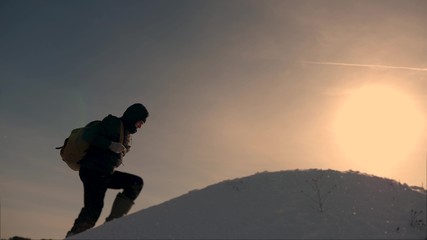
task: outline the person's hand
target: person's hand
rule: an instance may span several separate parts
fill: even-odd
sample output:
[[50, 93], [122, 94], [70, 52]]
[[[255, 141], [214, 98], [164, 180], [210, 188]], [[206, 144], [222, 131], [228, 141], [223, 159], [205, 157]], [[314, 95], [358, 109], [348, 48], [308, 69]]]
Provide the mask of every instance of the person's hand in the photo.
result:
[[109, 147], [110, 150], [116, 153], [118, 153], [118, 154], [122, 152], [126, 149], [124, 145], [120, 143], [116, 142], [111, 142], [110, 146]]
[[123, 159], [121, 156], [117, 161], [115, 165], [115, 167], [118, 167], [123, 164]]

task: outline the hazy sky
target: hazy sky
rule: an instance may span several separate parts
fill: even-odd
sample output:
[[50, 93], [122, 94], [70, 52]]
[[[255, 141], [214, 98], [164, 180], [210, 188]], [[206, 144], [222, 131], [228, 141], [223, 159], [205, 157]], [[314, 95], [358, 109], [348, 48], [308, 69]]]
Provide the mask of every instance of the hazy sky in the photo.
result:
[[[131, 212], [143, 209], [196, 189], [224, 180], [249, 175], [257, 172], [315, 168], [358, 171], [394, 179], [411, 185], [426, 186], [426, 132], [422, 130], [404, 157], [391, 161], [383, 158], [351, 160], [338, 146], [333, 123], [350, 92], [363, 86], [376, 85], [392, 87], [409, 97], [422, 116], [427, 116], [427, 1], [316, 0], [274, 1], [199, 0], [189, 1], [18, 1], [2, 0], [0, 4], [0, 71], [1, 239], [17, 235], [35, 238], [62, 238], [72, 225], [82, 206], [82, 186], [77, 173], [72, 171], [61, 161], [56, 147], [61, 145], [72, 129], [110, 114], [120, 116], [127, 107], [136, 102], [142, 102], [151, 113], [147, 123], [133, 138], [133, 147], [120, 170], [140, 175], [145, 181], [144, 189]], [[109, 190], [98, 225], [104, 222], [117, 191]], [[398, 128], [405, 130], [406, 122]]]

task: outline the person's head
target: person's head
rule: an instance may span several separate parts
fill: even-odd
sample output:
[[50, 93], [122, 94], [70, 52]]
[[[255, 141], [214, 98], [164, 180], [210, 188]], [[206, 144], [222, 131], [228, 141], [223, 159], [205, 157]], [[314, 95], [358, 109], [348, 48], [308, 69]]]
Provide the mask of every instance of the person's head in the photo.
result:
[[145, 106], [140, 103], [136, 103], [127, 108], [122, 117], [121, 118], [125, 128], [132, 134], [136, 133], [138, 128], [142, 128], [140, 127], [145, 123], [147, 118], [149, 114]]

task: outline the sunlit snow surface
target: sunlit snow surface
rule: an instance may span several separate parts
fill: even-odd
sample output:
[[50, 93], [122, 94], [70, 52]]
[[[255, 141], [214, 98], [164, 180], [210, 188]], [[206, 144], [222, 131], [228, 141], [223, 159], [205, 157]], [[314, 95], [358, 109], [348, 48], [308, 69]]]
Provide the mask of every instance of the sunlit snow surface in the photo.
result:
[[242, 178], [224, 181], [199, 190], [195, 190], [174, 199], [102, 225], [73, 237], [77, 239], [204, 239], [208, 238], [219, 239], [253, 238], [258, 239], [272, 238], [279, 239], [426, 239], [426, 191], [415, 190], [404, 184], [391, 180], [350, 171], [345, 172], [312, 169], [276, 172], [265, 172]]

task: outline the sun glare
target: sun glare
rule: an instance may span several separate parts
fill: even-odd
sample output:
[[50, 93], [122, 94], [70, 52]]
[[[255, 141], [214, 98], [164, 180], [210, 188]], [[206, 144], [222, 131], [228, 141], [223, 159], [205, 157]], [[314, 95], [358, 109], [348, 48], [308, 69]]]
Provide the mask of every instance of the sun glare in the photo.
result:
[[410, 97], [402, 92], [391, 87], [379, 85], [372, 85], [362, 87], [351, 92], [339, 111], [334, 125], [335, 129], [336, 140], [346, 159], [351, 162], [351, 166], [366, 171], [376, 172], [380, 171], [384, 173], [394, 167], [405, 158], [414, 147], [423, 129], [423, 117]]

